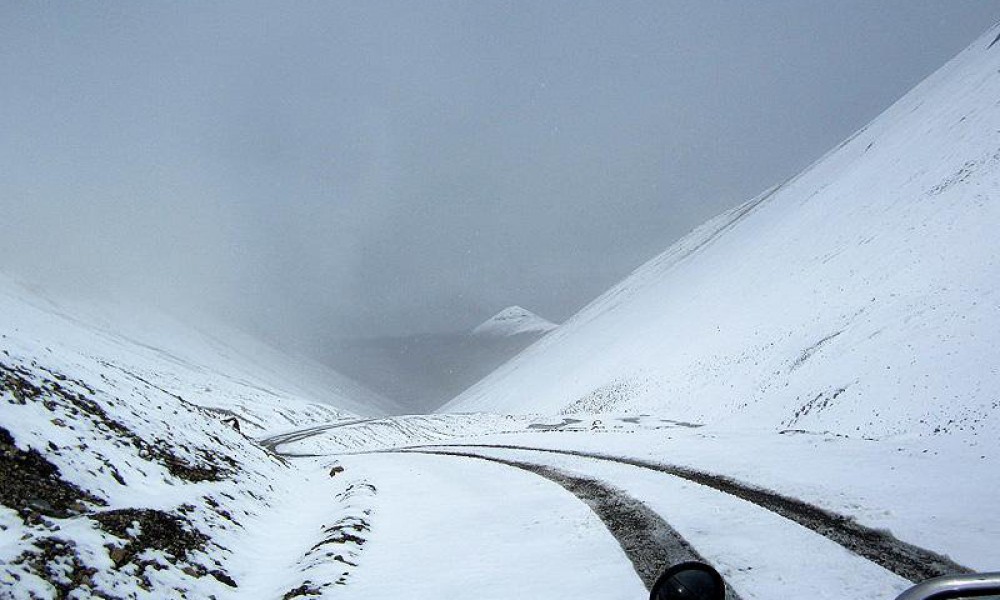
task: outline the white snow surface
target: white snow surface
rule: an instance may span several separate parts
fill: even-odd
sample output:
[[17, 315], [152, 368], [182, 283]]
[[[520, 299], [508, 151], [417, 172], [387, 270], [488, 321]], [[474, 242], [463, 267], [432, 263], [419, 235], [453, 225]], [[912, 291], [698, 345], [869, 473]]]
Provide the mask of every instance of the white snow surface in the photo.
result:
[[646, 412], [686, 420], [841, 433], [861, 437], [949, 434], [996, 439], [1000, 421], [1000, 186], [1000, 45], [990, 47], [998, 32], [996, 26], [891, 107], [803, 173], [697, 228], [517, 357], [443, 407], [440, 412]]
[[555, 324], [519, 306], [511, 306], [503, 310], [473, 329], [473, 334], [479, 336], [508, 337], [525, 333], [545, 333], [557, 328]]
[[[990, 517], [1000, 496], [1000, 449], [985, 439], [975, 445], [951, 435], [889, 441], [857, 439], [839, 435], [699, 425], [648, 415], [601, 414], [557, 417], [532, 416], [514, 422], [492, 415], [441, 415], [433, 422], [424, 417], [392, 417], [395, 435], [374, 437], [369, 422], [344, 425], [283, 446], [285, 453], [335, 456], [352, 471], [363, 473], [378, 488], [371, 536], [355, 578], [344, 591], [348, 596], [389, 598], [409, 589], [408, 598], [436, 598], [474, 588], [481, 598], [502, 598], [523, 592], [529, 597], [556, 597], [545, 586], [575, 575], [589, 591], [573, 592], [576, 598], [644, 597], [632, 574], [620, 574], [626, 559], [598, 535], [586, 519], [571, 517], [583, 505], [543, 479], [511, 467], [458, 456], [428, 457], [384, 450], [462, 451], [547, 465], [603, 481], [627, 492], [659, 514], [721, 572], [742, 598], [893, 598], [911, 583], [810, 530], [739, 498], [674, 476], [612, 462], [533, 451], [476, 446], [490, 444], [587, 451], [686, 466], [796, 498], [949, 557], [969, 568], [991, 572], [1000, 564], [1000, 522]], [[521, 559], [548, 552], [543, 576]], [[522, 530], [523, 554], [512, 545], [511, 532]], [[593, 563], [618, 574], [611, 581]], [[587, 552], [575, 546], [586, 540]]]
[[[112, 380], [128, 379], [134, 384], [153, 386], [204, 408], [237, 411], [254, 434], [266, 423], [278, 428], [305, 425], [303, 410], [315, 411], [314, 420], [324, 422], [340, 416], [384, 414], [398, 410], [392, 402], [310, 359], [282, 352], [251, 336], [215, 322], [208, 328], [186, 324], [168, 315], [133, 305], [113, 306], [54, 300], [0, 275], [0, 341], [9, 354], [28, 356], [39, 353], [58, 366], [68, 363], [96, 370]], [[294, 406], [296, 411], [284, 411], [283, 406]]]
[[375, 524], [364, 552], [362, 568], [338, 597], [351, 599], [396, 598], [426, 599], [451, 598], [505, 599], [510, 598], [591, 598], [595, 600], [630, 600], [649, 596], [618, 543], [589, 508], [555, 483], [509, 467], [469, 459], [419, 455], [368, 455], [343, 458], [348, 469], [365, 473], [378, 483], [380, 492], [374, 504]]
[[[213, 338], [166, 318], [119, 311], [103, 320], [90, 308], [59, 306], [6, 280], [0, 279], [0, 504], [0, 598], [161, 598], [166, 597], [213, 598], [278, 597], [317, 576], [325, 589], [348, 576], [360, 545], [350, 540], [335, 546], [348, 562], [326, 560], [330, 536], [359, 523], [373, 490], [354, 472], [332, 480], [328, 475], [329, 461], [289, 466], [246, 436], [355, 418], [355, 411], [379, 414], [378, 397], [319, 367], [304, 365], [246, 337]], [[282, 536], [285, 518], [275, 509], [287, 506], [307, 517], [310, 527]], [[255, 573], [275, 572], [278, 564], [281, 576], [254, 578]], [[253, 551], [263, 538], [268, 540], [266, 554]], [[237, 417], [242, 433], [222, 421]]]
[[[719, 490], [638, 466], [535, 451], [475, 447], [496, 444], [591, 451], [694, 468], [793, 497], [939, 553], [975, 570], [998, 570], [1000, 522], [992, 517], [999, 500], [1000, 308], [996, 294], [1000, 179], [1000, 45], [988, 49], [996, 28], [805, 173], [699, 228], [449, 406], [450, 414], [385, 417], [392, 405], [337, 375], [230, 331], [211, 336], [160, 315], [61, 306], [0, 278], [0, 598], [443, 598], [641, 598], [647, 595], [621, 546], [584, 503], [554, 482], [515, 467], [467, 457], [415, 455], [413, 445], [533, 462], [603, 481], [646, 504], [719, 569], [742, 598], [893, 598], [909, 582], [807, 528]], [[184, 530], [158, 541], [157, 517]], [[222, 423], [235, 415], [242, 432]]]

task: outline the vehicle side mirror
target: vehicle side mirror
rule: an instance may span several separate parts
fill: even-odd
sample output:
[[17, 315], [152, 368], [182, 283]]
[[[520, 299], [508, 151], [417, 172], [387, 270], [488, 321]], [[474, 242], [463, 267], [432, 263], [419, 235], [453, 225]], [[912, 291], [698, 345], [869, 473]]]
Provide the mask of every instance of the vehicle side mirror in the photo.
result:
[[897, 600], [957, 600], [971, 598], [1000, 597], [1000, 571], [991, 573], [975, 573], [934, 578], [921, 583], [911, 588], [898, 597]]
[[699, 562], [685, 562], [670, 567], [664, 571], [656, 581], [651, 589], [650, 600], [725, 600], [725, 585], [722, 577], [712, 566]]

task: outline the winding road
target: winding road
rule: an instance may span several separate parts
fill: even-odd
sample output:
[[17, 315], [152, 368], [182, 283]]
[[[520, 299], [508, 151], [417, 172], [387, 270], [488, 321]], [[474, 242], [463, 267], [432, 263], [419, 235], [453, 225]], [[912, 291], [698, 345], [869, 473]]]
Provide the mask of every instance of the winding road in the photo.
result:
[[[918, 582], [938, 576], [970, 573], [974, 571], [936, 552], [900, 540], [887, 531], [867, 527], [850, 518], [791, 497], [719, 475], [684, 467], [634, 458], [580, 451], [542, 448], [516, 445], [464, 444], [451, 446], [458, 448], [471, 448], [513, 450], [581, 457], [629, 465], [662, 473], [690, 481], [742, 499], [797, 523], [825, 537], [847, 549], [912, 582]], [[442, 447], [438, 446], [413, 447], [417, 449]]]
[[[936, 576], [971, 572], [943, 555], [896, 538], [889, 532], [868, 527], [851, 518], [789, 496], [719, 475], [681, 466], [624, 456], [518, 445], [441, 443], [355, 453], [359, 455], [437, 455], [456, 459], [486, 461], [529, 472], [556, 483], [588, 506], [614, 537], [647, 589], [665, 566], [686, 560], [701, 560], [715, 565], [745, 597], [846, 597], [893, 597], [910, 583]], [[309, 438], [331, 429], [369, 422], [374, 419], [361, 419], [272, 436], [260, 442], [278, 454], [295, 457], [280, 450], [282, 445]], [[789, 573], [820, 573], [815, 582], [790, 581]], [[726, 597], [735, 600], [741, 596], [731, 587]]]
[[[584, 502], [597, 515], [619, 543], [645, 586], [649, 589], [663, 570], [670, 565], [692, 560], [705, 561], [689, 543], [658, 514], [623, 490], [596, 479], [574, 475], [558, 469], [540, 464], [493, 457], [467, 452], [428, 449], [408, 451], [414, 453], [464, 457], [489, 461], [513, 467], [536, 474], [558, 484]], [[732, 600], [738, 600], [739, 596], [730, 589], [726, 597]]]
[[292, 458], [296, 457], [313, 456], [293, 453], [287, 453], [280, 451], [280, 446], [303, 440], [333, 429], [368, 423], [379, 420], [380, 419], [367, 418], [347, 421], [317, 426], [270, 436], [257, 440], [258, 443], [272, 452], [279, 455]]

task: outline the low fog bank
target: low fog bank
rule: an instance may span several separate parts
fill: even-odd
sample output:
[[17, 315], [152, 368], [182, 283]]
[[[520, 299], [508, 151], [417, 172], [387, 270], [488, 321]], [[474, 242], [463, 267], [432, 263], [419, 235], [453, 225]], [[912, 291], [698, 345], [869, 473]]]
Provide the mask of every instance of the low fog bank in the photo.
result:
[[537, 333], [525, 333], [508, 337], [476, 336], [460, 332], [449, 334], [436, 334], [345, 340], [340, 340], [329, 347], [323, 358], [324, 362], [336, 370], [402, 406], [406, 413], [431, 413], [488, 374], [542, 336]]
[[274, 5], [270, 3], [66, 5], [10, 3], [0, 19], [0, 165], [0, 271], [61, 294], [152, 305], [181, 316], [208, 314], [294, 350], [329, 358], [331, 339], [395, 337], [470, 329], [500, 307], [519, 301], [560, 322], [700, 222], [796, 172], [860, 126], [964, 46], [996, 18], [1000, 3], [853, 2], [847, 11], [788, 1], [747, 9], [719, 0], [687, 3], [642, 3], [626, 8], [595, 2], [509, 3], [458, 2], [416, 7], [408, 3]]

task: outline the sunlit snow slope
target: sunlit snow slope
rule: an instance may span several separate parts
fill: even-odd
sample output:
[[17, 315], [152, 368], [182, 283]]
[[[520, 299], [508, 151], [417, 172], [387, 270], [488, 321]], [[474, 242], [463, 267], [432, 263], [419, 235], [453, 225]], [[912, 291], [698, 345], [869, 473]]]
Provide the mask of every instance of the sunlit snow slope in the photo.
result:
[[443, 408], [448, 411], [591, 412], [618, 411], [652, 412], [692, 421], [736, 420], [744, 424], [872, 436], [988, 431], [1000, 425], [1000, 166], [1000, 43], [994, 43], [1000, 29], [995, 27], [864, 128], [797, 177], [704, 224], [582, 310], [578, 315]]

